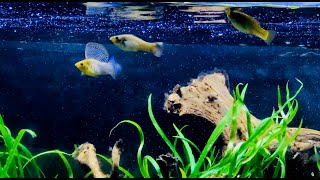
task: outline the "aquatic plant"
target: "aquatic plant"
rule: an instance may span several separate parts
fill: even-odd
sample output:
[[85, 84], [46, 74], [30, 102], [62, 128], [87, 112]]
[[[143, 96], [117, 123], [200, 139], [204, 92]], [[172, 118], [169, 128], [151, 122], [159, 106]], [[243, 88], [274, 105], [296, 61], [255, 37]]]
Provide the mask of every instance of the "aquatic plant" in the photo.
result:
[[[3, 146], [1, 146], [0, 157], [0, 178], [17, 178], [34, 177], [39, 178], [46, 177], [41, 168], [35, 160], [46, 155], [52, 155], [57, 154], [62, 161], [67, 171], [69, 178], [73, 178], [74, 174], [72, 168], [70, 164], [70, 160], [74, 162], [73, 156], [76, 151], [70, 154], [59, 150], [51, 150], [39, 153], [40, 154], [33, 155], [28, 148], [23, 145], [21, 141], [25, 133], [29, 133], [34, 139], [36, 137], [36, 133], [28, 129], [24, 129], [20, 130], [15, 138], [13, 137], [9, 128], [5, 126], [2, 116], [0, 114], [0, 137], [3, 143]], [[101, 159], [107, 162], [112, 166], [112, 160], [101, 154], [97, 154]], [[121, 167], [118, 167], [120, 171], [125, 174], [125, 177], [134, 177], [128, 171]], [[93, 172], [90, 172], [85, 175], [85, 178], [90, 176]], [[75, 146], [75, 150], [78, 148]], [[57, 175], [54, 177], [58, 177], [58, 173]]]
[[[298, 80], [301, 85], [295, 94], [291, 98], [288, 83], [286, 86], [286, 102], [282, 104], [280, 89], [278, 85], [278, 111], [273, 110], [272, 115], [264, 119], [255, 127], [251, 125], [250, 114], [244, 103], [245, 94], [248, 84], [244, 86], [243, 90], [240, 93], [239, 86], [243, 84], [237, 85], [235, 92], [233, 92], [234, 99], [233, 106], [215, 128], [202, 151], [190, 140], [184, 136], [181, 131], [185, 126], [180, 129], [173, 123], [174, 129], [178, 132], [173, 143], [168, 138], [158, 124], [153, 114], [151, 102], [152, 94], [148, 97], [148, 112], [153, 125], [161, 137], [169, 147], [173, 154], [181, 164], [180, 171], [181, 177], [185, 178], [189, 177], [194, 178], [198, 177], [202, 178], [207, 177], [265, 177], [264, 171], [272, 164], [276, 162], [276, 167], [272, 177], [278, 177], [280, 172], [280, 177], [285, 177], [286, 168], [286, 161], [285, 157], [288, 146], [292, 143], [302, 127], [302, 120], [295, 134], [289, 138], [286, 135], [286, 129], [288, 124], [292, 121], [298, 110], [298, 101], [295, 99], [303, 87], [303, 83]], [[148, 167], [148, 160], [157, 172], [159, 177], [163, 177], [160, 167], [152, 157], [147, 155], [142, 158], [142, 150], [144, 143], [144, 134], [140, 126], [136, 123], [130, 120], [123, 120], [116, 125], [110, 132], [123, 123], [128, 123], [133, 125], [138, 129], [140, 136], [140, 145], [137, 154], [138, 164], [142, 177], [148, 178], [150, 175]], [[231, 136], [223, 157], [219, 162], [214, 155], [215, 151], [214, 144], [227, 125], [231, 125]], [[237, 119], [242, 109], [244, 110], [247, 116], [248, 140], [243, 142], [236, 142]], [[184, 156], [180, 155], [177, 150], [177, 141], [179, 138], [182, 142], [184, 147]], [[277, 149], [273, 151], [267, 149], [272, 141], [277, 141], [278, 145]], [[193, 149], [200, 153], [199, 157], [196, 162], [194, 155]], [[186, 157], [185, 161], [180, 157]]]
[[[23, 169], [23, 162], [28, 161], [32, 158], [32, 155], [30, 151], [24, 146], [20, 143], [21, 140], [23, 136], [26, 132], [30, 134], [32, 137], [36, 137], [36, 135], [33, 131], [25, 129], [20, 130], [16, 138], [13, 138], [9, 129], [4, 124], [4, 122], [2, 117], [0, 114], [0, 128], [1, 136], [0, 136], [4, 144], [5, 151], [1, 152], [0, 153], [1, 157], [0, 166], [0, 177], [2, 178], [17, 177], [25, 177], [25, 172]], [[27, 169], [29, 174], [34, 173], [36, 177], [40, 177], [41, 170], [35, 161], [31, 161], [33, 172], [28, 169]]]
[[9, 129], [5, 125], [2, 117], [0, 114], [0, 127], [1, 137], [4, 143], [4, 150], [0, 153], [1, 161], [0, 168], [0, 178], [14, 178], [35, 177], [39, 178], [42, 177], [46, 177], [37, 163], [35, 159], [41, 156], [49, 154], [58, 154], [61, 158], [68, 172], [70, 178], [74, 177], [70, 164], [64, 155], [70, 156], [70, 154], [57, 150], [46, 151], [33, 156], [29, 149], [22, 144], [21, 141], [25, 133], [29, 133], [34, 139], [36, 137], [36, 133], [28, 129], [24, 129], [20, 130], [16, 138], [13, 137]]
[[[295, 94], [291, 98], [288, 83], [286, 86], [286, 100], [282, 104], [280, 89], [278, 86], [278, 111], [273, 110], [272, 115], [264, 119], [255, 127], [251, 123], [250, 114], [244, 103], [245, 94], [248, 86], [247, 84], [240, 92], [241, 84], [237, 85], [233, 94], [234, 100], [233, 105], [213, 131], [202, 151], [189, 139], [181, 131], [188, 126], [184, 126], [179, 129], [174, 123], [173, 126], [177, 133], [172, 139], [167, 137], [157, 122], [152, 110], [152, 94], [149, 95], [148, 102], [148, 111], [151, 122], [161, 137], [171, 150], [173, 155], [180, 163], [180, 177], [184, 178], [205, 177], [265, 177], [264, 171], [271, 165], [276, 165], [272, 177], [285, 177], [286, 169], [286, 153], [288, 146], [292, 143], [302, 127], [302, 120], [295, 134], [289, 138], [286, 134], [287, 125], [292, 121], [298, 110], [298, 102], [296, 99], [304, 84], [298, 80], [302, 84]], [[47, 151], [34, 155], [20, 142], [25, 133], [29, 133], [33, 137], [37, 137], [33, 131], [26, 129], [22, 129], [14, 139], [9, 129], [5, 125], [1, 115], [0, 116], [0, 130], [5, 149], [0, 152], [0, 177], [4, 178], [19, 177], [46, 177], [35, 160], [45, 155], [50, 155], [57, 154], [61, 159], [68, 173], [68, 178], [73, 178], [74, 176], [70, 161], [76, 151], [70, 154], [59, 150], [53, 150]], [[138, 166], [142, 177], [147, 178], [151, 177], [150, 173], [149, 162], [155, 170], [159, 177], [164, 177], [163, 173], [159, 164], [154, 158], [148, 155], [143, 156], [142, 151], [144, 144], [144, 133], [141, 127], [135, 122], [131, 120], [123, 120], [110, 130], [110, 135], [119, 124], [128, 123], [137, 128], [140, 138], [140, 144], [137, 153]], [[223, 157], [218, 161], [214, 145], [218, 138], [225, 129], [226, 125], [231, 127], [231, 135], [229, 143], [225, 149]], [[247, 141], [236, 142], [237, 123], [237, 119], [241, 111], [245, 111], [247, 119], [248, 137]], [[134, 177], [130, 172], [119, 166], [119, 170], [123, 173], [125, 177], [133, 178]], [[269, 146], [272, 141], [278, 141], [276, 150], [270, 150]], [[183, 154], [177, 150], [178, 141], [181, 141], [184, 149]], [[107, 161], [111, 166], [112, 160], [101, 154], [97, 154], [101, 159]], [[93, 172], [89, 172], [83, 177], [88, 178]], [[319, 157], [318, 153], [315, 147], [315, 155]], [[320, 162], [317, 162], [318, 167], [320, 171]], [[198, 153], [199, 157], [194, 156]]]

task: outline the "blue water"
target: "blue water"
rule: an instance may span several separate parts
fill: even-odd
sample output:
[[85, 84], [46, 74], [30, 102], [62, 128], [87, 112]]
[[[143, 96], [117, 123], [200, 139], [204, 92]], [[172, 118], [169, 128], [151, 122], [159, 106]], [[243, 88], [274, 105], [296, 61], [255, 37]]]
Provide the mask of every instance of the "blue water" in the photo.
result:
[[[117, 128], [109, 138], [109, 132], [119, 121], [126, 119], [134, 120], [143, 128], [146, 138], [144, 152], [155, 157], [170, 151], [154, 130], [147, 111], [147, 99], [151, 92], [154, 114], [160, 125], [169, 135], [175, 135], [172, 122], [181, 127], [187, 123], [186, 136], [197, 133], [197, 136], [189, 136], [200, 148], [204, 145], [214, 126], [205, 120], [189, 117], [178, 117], [164, 112], [163, 107], [165, 95], [177, 84], [186, 85], [193, 78], [197, 78], [199, 74], [212, 72], [215, 68], [226, 71], [229, 76], [232, 90], [238, 83], [249, 83], [245, 102], [252, 114], [259, 118], [268, 117], [277, 105], [277, 86], [280, 85], [283, 90], [288, 80], [292, 91], [298, 90], [299, 84], [294, 78], [301, 80], [304, 84], [304, 88], [297, 98], [299, 102], [299, 112], [290, 126], [298, 126], [302, 117], [304, 127], [320, 130], [320, 126], [317, 122], [320, 115], [320, 107], [318, 101], [320, 97], [319, 84], [320, 67], [318, 62], [320, 57], [319, 44], [319, 4], [308, 4], [313, 7], [295, 9], [262, 7], [246, 7], [243, 11], [257, 18], [264, 28], [276, 30], [278, 34], [271, 46], [266, 45], [261, 39], [238, 32], [230, 25], [219, 8], [214, 12], [211, 6], [202, 4], [188, 5], [160, 3], [150, 4], [104, 4], [90, 9], [81, 3], [9, 3], [1, 2], [0, 7], [0, 63], [0, 112], [11, 131], [16, 134], [19, 129], [26, 128], [34, 130], [39, 137], [33, 139], [25, 136], [24, 143], [34, 149], [59, 149], [72, 152], [74, 144], [89, 142], [95, 145], [98, 152], [108, 154], [108, 147], [120, 138], [124, 139], [123, 166], [133, 170], [138, 174], [136, 154], [139, 143], [139, 137], [135, 128], [128, 125], [123, 125]], [[80, 75], [74, 64], [83, 59], [85, 46], [89, 41], [103, 44], [122, 66], [123, 70], [119, 78], [115, 81], [109, 76], [94, 78]], [[121, 51], [108, 40], [111, 35], [131, 33], [149, 41], [161, 41], [165, 43], [163, 56], [158, 58], [150, 54]], [[214, 14], [218, 12], [218, 16], [198, 17], [202, 15]], [[218, 21], [210, 24], [198, 21], [209, 21]], [[127, 16], [135, 12], [140, 15]], [[199, 5], [203, 11], [196, 10]], [[149, 16], [146, 20], [138, 20]], [[226, 24], [220, 21], [226, 19]]]

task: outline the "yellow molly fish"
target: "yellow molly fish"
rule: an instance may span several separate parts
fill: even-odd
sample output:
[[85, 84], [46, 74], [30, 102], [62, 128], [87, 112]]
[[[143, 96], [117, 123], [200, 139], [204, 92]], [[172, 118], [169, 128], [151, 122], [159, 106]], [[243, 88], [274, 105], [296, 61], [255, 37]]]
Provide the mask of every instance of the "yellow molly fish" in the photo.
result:
[[163, 49], [163, 43], [161, 42], [147, 42], [131, 34], [121, 34], [123, 35], [119, 35], [113, 36], [109, 38], [116, 46], [125, 51], [134, 51], [132, 52], [142, 51], [151, 53], [157, 57], [159, 57], [162, 55]]
[[116, 62], [114, 58], [115, 57], [111, 57], [109, 61], [109, 55], [107, 50], [101, 44], [95, 43], [89, 42], [91, 43], [87, 43], [85, 50], [85, 59], [75, 63], [76, 68], [81, 71], [81, 75], [84, 75], [96, 77], [104, 75], [111, 75], [115, 80], [117, 75], [121, 72], [121, 65]]
[[244, 13], [239, 11], [239, 9], [234, 9], [226, 8], [226, 11], [225, 11], [228, 18], [231, 22], [234, 27], [238, 30], [244, 33], [251, 34], [256, 36], [264, 40], [268, 45], [272, 42], [276, 35], [276, 33], [275, 31], [267, 30], [264, 29], [260, 26], [258, 21], [257, 21], [252, 17]]

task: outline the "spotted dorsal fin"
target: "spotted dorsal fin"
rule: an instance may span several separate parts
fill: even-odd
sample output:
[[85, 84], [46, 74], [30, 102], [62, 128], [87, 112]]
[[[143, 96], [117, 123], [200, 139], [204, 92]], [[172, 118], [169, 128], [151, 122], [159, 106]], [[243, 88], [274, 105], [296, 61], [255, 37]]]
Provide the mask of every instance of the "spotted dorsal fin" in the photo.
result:
[[93, 59], [98, 60], [102, 62], [108, 62], [109, 60], [109, 54], [105, 47], [101, 44], [90, 42], [86, 44], [85, 51], [85, 58], [88, 59]]

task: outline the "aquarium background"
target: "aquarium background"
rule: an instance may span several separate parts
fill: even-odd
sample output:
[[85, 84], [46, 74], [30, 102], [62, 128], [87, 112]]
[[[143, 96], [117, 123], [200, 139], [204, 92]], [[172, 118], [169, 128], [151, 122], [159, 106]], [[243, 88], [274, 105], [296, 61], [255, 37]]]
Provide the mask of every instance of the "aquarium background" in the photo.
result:
[[[36, 152], [51, 149], [58, 149], [72, 152], [74, 144], [89, 142], [95, 145], [98, 153], [110, 155], [109, 148], [121, 137], [124, 141], [124, 151], [121, 158], [121, 165], [139, 175], [136, 157], [140, 136], [134, 127], [125, 124], [118, 127], [109, 138], [109, 130], [122, 120], [130, 119], [138, 123], [144, 129], [146, 141], [143, 152], [154, 157], [170, 152], [155, 130], [149, 118], [147, 110], [147, 98], [152, 92], [152, 101], [155, 117], [167, 135], [175, 135], [172, 123], [179, 126], [190, 125], [185, 131], [186, 136], [202, 148], [215, 126], [201, 119], [190, 117], [180, 117], [166, 113], [163, 109], [165, 96], [176, 84], [187, 85], [192, 78], [196, 78], [201, 74], [222, 70], [228, 73], [231, 91], [239, 83], [249, 83], [245, 102], [250, 111], [259, 119], [271, 115], [273, 108], [277, 108], [277, 85], [283, 90], [288, 80], [290, 89], [294, 92], [299, 86], [296, 78], [304, 82], [304, 87], [298, 98], [300, 110], [290, 126], [298, 126], [302, 118], [304, 127], [320, 130], [318, 119], [320, 115], [320, 95], [319, 86], [320, 66], [319, 62], [320, 14], [319, 8], [314, 4], [296, 9], [291, 7], [243, 7], [242, 11], [256, 18], [264, 28], [274, 30], [278, 33], [270, 47], [259, 38], [241, 33], [231, 26], [224, 13], [224, 7], [206, 3], [191, 4], [175, 3], [103, 3], [97, 4], [70, 2], [41, 3], [35, 2], [0, 2], [0, 112], [6, 124], [14, 134], [23, 128], [33, 129], [38, 135], [35, 139], [25, 136], [23, 143]], [[119, 79], [113, 80], [110, 75], [97, 78], [80, 75], [74, 64], [83, 59], [85, 46], [89, 41], [103, 44], [111, 55], [121, 64], [123, 69]], [[160, 41], [165, 43], [163, 56], [159, 58], [147, 53], [122, 51], [110, 42], [109, 37], [118, 34], [133, 34], [147, 41], [153, 42]]]

